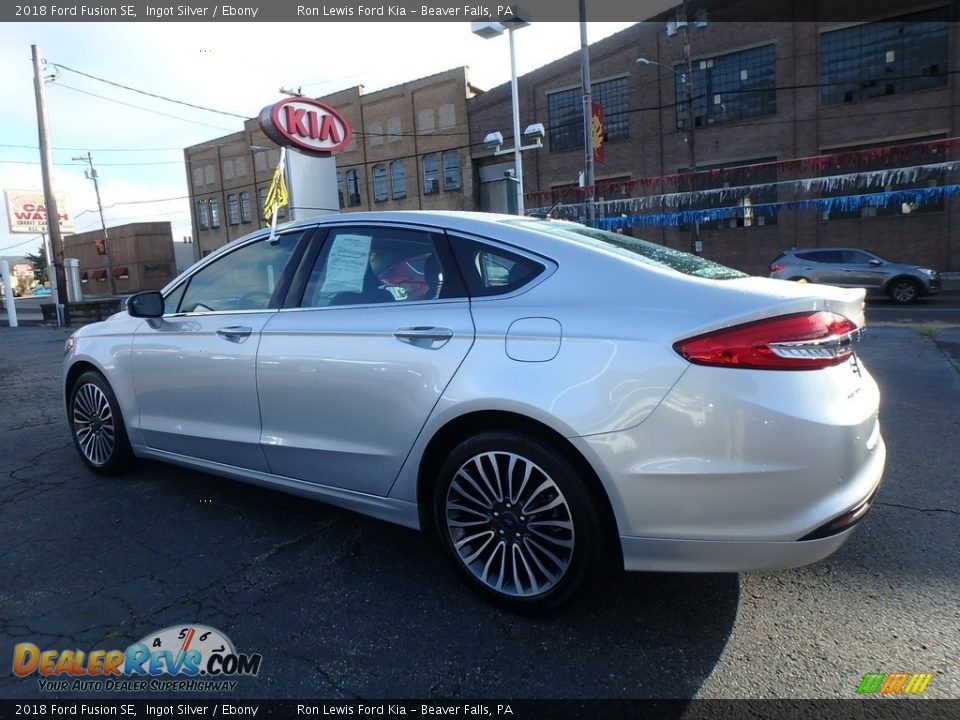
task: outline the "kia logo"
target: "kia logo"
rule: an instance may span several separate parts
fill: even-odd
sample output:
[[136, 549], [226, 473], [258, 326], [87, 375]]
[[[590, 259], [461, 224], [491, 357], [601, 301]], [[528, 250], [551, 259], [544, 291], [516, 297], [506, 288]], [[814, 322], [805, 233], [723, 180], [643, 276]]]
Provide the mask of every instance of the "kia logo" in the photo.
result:
[[265, 107], [258, 116], [261, 128], [270, 139], [279, 145], [290, 146], [313, 153], [322, 154], [331, 154], [344, 148], [352, 139], [352, 128], [346, 119], [335, 109], [319, 101], [301, 97], [292, 97], [280, 101], [273, 105]]

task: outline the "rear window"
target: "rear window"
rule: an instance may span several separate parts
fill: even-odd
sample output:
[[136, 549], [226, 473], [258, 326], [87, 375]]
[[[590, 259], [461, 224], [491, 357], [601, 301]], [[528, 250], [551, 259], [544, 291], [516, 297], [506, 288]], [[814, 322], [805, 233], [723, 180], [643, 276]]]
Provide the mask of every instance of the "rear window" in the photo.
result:
[[512, 225], [573, 241], [586, 245], [611, 250], [629, 257], [649, 264], [668, 268], [689, 275], [703, 278], [723, 280], [747, 277], [744, 273], [701, 257], [647, 241], [626, 236], [573, 223], [544, 220], [517, 220], [505, 222]]

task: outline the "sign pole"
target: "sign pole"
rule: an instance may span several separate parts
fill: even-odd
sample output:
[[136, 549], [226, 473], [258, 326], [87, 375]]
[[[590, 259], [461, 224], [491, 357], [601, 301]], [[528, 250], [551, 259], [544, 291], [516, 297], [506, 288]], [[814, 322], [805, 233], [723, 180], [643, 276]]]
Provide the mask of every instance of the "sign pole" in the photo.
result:
[[[59, 285], [56, 273], [50, 271], [52, 268], [50, 260], [51, 256], [50, 239], [47, 233], [42, 234], [44, 248], [47, 256], [47, 271], [51, 286], [51, 294], [52, 298], [59, 298]], [[62, 306], [57, 300], [55, 306], [58, 327], [63, 327]]]
[[18, 327], [17, 315], [14, 296], [13, 292], [11, 272], [9, 262], [3, 259], [0, 263], [0, 275], [3, 281], [8, 320], [10, 327]]

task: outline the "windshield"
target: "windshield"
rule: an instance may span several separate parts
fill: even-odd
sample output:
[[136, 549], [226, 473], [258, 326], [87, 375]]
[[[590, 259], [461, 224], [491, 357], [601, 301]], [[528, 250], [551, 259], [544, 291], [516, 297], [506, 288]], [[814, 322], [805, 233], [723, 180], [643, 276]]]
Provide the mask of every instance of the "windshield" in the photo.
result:
[[649, 264], [668, 268], [685, 274], [703, 278], [723, 280], [747, 277], [744, 273], [695, 255], [644, 240], [568, 222], [544, 220], [521, 220], [505, 221], [509, 224], [573, 241], [586, 245], [603, 248]]

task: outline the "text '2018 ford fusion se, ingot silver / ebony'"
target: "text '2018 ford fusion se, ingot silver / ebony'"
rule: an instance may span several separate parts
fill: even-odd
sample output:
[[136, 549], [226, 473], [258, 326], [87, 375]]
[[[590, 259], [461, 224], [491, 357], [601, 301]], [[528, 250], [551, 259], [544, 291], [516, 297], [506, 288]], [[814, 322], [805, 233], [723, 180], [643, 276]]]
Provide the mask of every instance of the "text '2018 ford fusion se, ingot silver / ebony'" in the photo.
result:
[[126, 471], [135, 458], [150, 458], [307, 496], [413, 528], [431, 529], [468, 583], [489, 598], [516, 609], [542, 610], [562, 603], [610, 558], [635, 571], [741, 571], [796, 566], [822, 559], [841, 546], [867, 511], [881, 480], [886, 451], [878, 426], [879, 389], [854, 352], [864, 324], [863, 291], [751, 277], [694, 255], [572, 223], [474, 213], [386, 212], [327, 216], [284, 226], [272, 240], [264, 230], [230, 243], [191, 268], [161, 291], [134, 295], [124, 312], [78, 330], [67, 342], [64, 391], [69, 423], [82, 460], [97, 473]]

